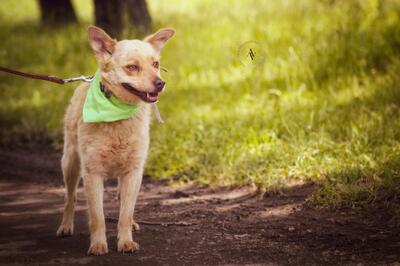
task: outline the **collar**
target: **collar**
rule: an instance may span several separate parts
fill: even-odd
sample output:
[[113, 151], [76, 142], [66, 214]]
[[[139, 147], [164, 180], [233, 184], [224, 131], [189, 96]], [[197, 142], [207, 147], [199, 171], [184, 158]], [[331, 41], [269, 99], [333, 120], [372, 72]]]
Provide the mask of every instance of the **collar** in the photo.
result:
[[83, 108], [83, 122], [88, 123], [108, 122], [112, 122], [126, 119], [130, 118], [136, 114], [140, 110], [141, 104], [128, 104], [121, 101], [111, 94], [109, 90], [101, 83], [101, 74], [100, 70], [97, 70], [94, 76], [87, 93]]
[[104, 84], [100, 82], [99, 84], [100, 90], [104, 95], [106, 98], [110, 98], [111, 96], [111, 92], [108, 90], [107, 89]]

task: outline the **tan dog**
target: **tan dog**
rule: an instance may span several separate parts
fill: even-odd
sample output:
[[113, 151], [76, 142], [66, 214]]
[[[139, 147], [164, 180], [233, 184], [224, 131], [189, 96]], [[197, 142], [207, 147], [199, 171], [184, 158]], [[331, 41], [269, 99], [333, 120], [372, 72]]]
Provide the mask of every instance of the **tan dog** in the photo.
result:
[[73, 231], [74, 209], [76, 198], [76, 189], [79, 182], [79, 177], [82, 176], [89, 211], [90, 241], [89, 254], [101, 255], [108, 252], [106, 237], [105, 219], [103, 211], [103, 181], [109, 177], [117, 177], [120, 185], [120, 211], [118, 225], [118, 252], [133, 252], [138, 249], [138, 245], [132, 238], [133, 214], [142, 179], [143, 169], [147, 155], [149, 140], [149, 106], [148, 102], [155, 102], [164, 85], [164, 81], [160, 77], [159, 55], [160, 51], [167, 41], [176, 32], [172, 29], [162, 29], [142, 41], [138, 40], [125, 40], [118, 42], [109, 37], [104, 31], [96, 27], [92, 26], [88, 29], [90, 45], [94, 51], [100, 67], [102, 82], [107, 90], [122, 102], [142, 105], [139, 111], [131, 118], [114, 122], [84, 123], [82, 119], [82, 110], [89, 86], [87, 83], [80, 85], [76, 90], [67, 109], [65, 120], [64, 150], [62, 160], [62, 168], [66, 189], [64, 214], [61, 224], [57, 232], [58, 236], [72, 235]]

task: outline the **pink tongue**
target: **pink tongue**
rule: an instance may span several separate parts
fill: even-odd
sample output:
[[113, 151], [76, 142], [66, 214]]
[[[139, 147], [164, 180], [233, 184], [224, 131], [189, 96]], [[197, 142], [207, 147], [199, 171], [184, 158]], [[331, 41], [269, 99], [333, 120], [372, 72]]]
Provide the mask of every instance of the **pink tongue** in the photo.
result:
[[146, 94], [147, 98], [147, 99], [152, 100], [158, 99], [157, 98], [158, 94], [156, 93], [148, 93]]

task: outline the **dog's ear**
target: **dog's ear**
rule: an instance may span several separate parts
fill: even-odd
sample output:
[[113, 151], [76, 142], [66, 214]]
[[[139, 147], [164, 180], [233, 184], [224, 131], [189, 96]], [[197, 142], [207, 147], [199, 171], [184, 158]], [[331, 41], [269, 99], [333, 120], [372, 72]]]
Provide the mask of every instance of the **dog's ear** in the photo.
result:
[[89, 26], [88, 31], [88, 37], [90, 45], [94, 51], [98, 60], [101, 62], [106, 62], [112, 55], [115, 50], [115, 47], [117, 43], [116, 40], [112, 39], [106, 32], [99, 28], [94, 26]]
[[155, 49], [155, 50], [159, 52], [164, 46], [167, 41], [175, 34], [175, 30], [171, 28], [164, 28], [159, 30], [155, 33], [146, 37], [145, 40], [146, 41], [150, 43]]

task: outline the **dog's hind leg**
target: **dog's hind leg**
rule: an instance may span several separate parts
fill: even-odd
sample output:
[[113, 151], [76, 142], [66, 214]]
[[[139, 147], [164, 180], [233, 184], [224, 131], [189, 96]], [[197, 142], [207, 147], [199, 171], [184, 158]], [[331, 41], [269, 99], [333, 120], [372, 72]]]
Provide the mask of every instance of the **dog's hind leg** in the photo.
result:
[[62, 221], [60, 226], [57, 232], [57, 236], [68, 236], [73, 234], [74, 220], [74, 211], [76, 200], [76, 190], [79, 182], [80, 172], [80, 161], [79, 156], [74, 146], [69, 143], [66, 138], [64, 149], [64, 153], [62, 159], [62, 170], [64, 178], [65, 190], [65, 200], [64, 211]]

